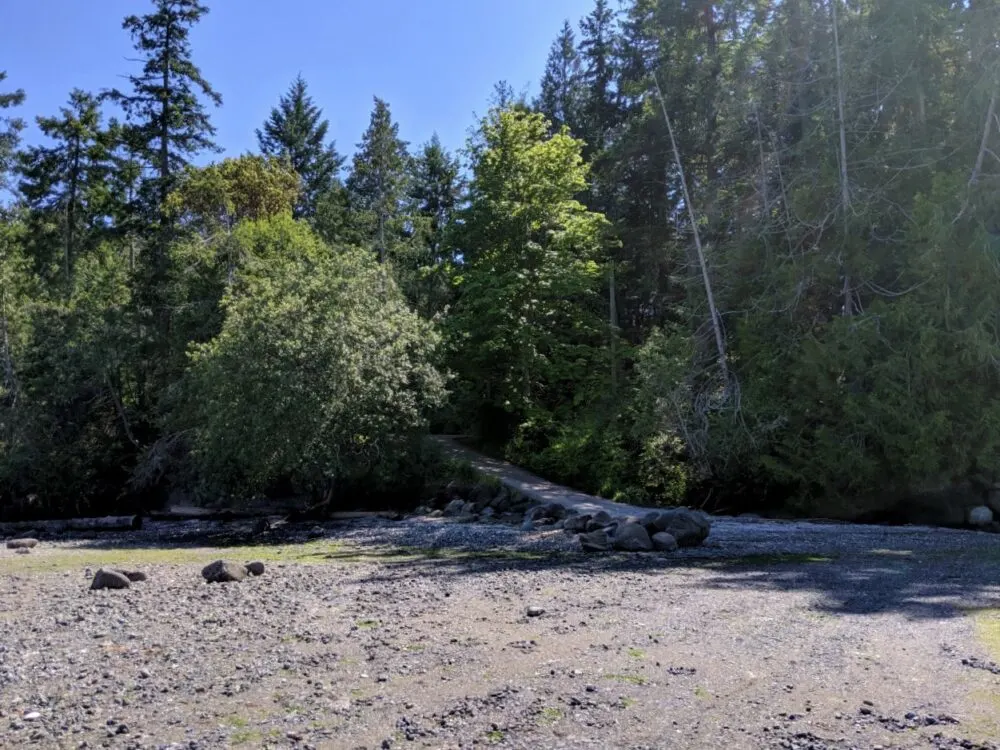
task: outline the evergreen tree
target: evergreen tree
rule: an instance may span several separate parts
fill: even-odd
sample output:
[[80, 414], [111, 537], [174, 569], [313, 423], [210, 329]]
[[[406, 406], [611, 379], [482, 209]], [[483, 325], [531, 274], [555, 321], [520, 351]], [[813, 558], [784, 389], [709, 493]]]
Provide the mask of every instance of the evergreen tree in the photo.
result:
[[435, 133], [413, 162], [413, 174], [410, 186], [413, 214], [429, 220], [430, 244], [434, 258], [444, 262], [442, 236], [458, 206], [463, 188], [459, 163], [442, 145]]
[[607, 0], [596, 0], [594, 9], [581, 23], [581, 40], [579, 46], [579, 54], [582, 60], [581, 81], [584, 89], [581, 117], [582, 122], [581, 135], [586, 141], [591, 151], [601, 151], [607, 142], [609, 132], [619, 121], [619, 112], [615, 87], [617, 30], [615, 14]]
[[130, 15], [123, 21], [123, 28], [130, 33], [143, 64], [141, 73], [129, 76], [132, 91], [124, 92], [114, 89], [106, 95], [122, 107], [128, 116], [126, 139], [136, 154], [154, 174], [144, 182], [145, 199], [149, 216], [163, 219], [162, 209], [170, 192], [176, 185], [179, 173], [192, 157], [202, 151], [217, 149], [212, 139], [215, 132], [200, 96], [204, 97], [217, 106], [221, 104], [221, 97], [204, 78], [192, 59], [189, 37], [191, 29], [209, 10], [197, 0], [154, 0], [155, 12], [142, 16]]
[[344, 159], [336, 151], [334, 143], [326, 140], [329, 127], [328, 120], [322, 119], [322, 111], [307, 93], [307, 86], [300, 74], [292, 84], [287, 94], [282, 96], [277, 107], [273, 108], [269, 117], [263, 128], [256, 131], [260, 152], [265, 155], [286, 159], [302, 181], [302, 193], [295, 211], [296, 218], [315, 216], [319, 197], [331, 189], [337, 178]]
[[412, 161], [412, 173], [410, 181], [409, 214], [413, 239], [411, 243], [413, 276], [409, 284], [401, 279], [401, 286], [418, 311], [429, 317], [442, 310], [450, 297], [449, 270], [454, 265], [453, 248], [446, 243], [446, 232], [459, 205], [463, 187], [459, 162], [449, 154], [435, 134]]
[[[60, 117], [37, 117], [39, 130], [55, 145], [31, 147], [22, 154], [20, 191], [32, 213], [34, 255], [37, 264], [44, 268], [51, 259], [49, 250], [57, 250], [67, 290], [70, 284], [73, 265], [79, 253], [98, 242], [105, 227], [106, 212], [109, 208], [107, 183], [111, 167], [107, 139], [101, 129], [101, 113], [97, 99], [91, 94], [76, 89], [71, 93], [68, 106], [61, 109]], [[51, 221], [61, 237], [54, 248], [43, 228]]]
[[[24, 126], [24, 122], [19, 118], [12, 118], [4, 116], [0, 118], [0, 190], [6, 189], [6, 176], [11, 165], [11, 160], [19, 142], [19, 135]], [[11, 92], [0, 92], [0, 111], [22, 104], [25, 98], [23, 90], [19, 89]], [[0, 71], [0, 84], [6, 79], [7, 75], [5, 71]]]
[[397, 124], [393, 122], [388, 104], [377, 96], [369, 127], [364, 135], [353, 160], [352, 172], [347, 182], [352, 207], [356, 213], [366, 240], [375, 246], [380, 262], [386, 262], [403, 236], [404, 230], [402, 216], [403, 202], [406, 196], [409, 159], [406, 143], [399, 139]]
[[576, 47], [574, 31], [567, 20], [551, 48], [540, 87], [540, 94], [535, 106], [552, 123], [555, 130], [567, 125], [574, 133], [580, 134], [580, 117], [583, 97], [581, 63]]

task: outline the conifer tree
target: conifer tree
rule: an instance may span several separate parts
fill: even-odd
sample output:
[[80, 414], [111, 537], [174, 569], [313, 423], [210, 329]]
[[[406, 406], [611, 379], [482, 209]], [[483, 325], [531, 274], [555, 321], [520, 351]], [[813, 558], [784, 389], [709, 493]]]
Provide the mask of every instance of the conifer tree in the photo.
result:
[[[24, 126], [23, 119], [0, 116], [0, 191], [6, 187], [6, 175], [11, 165], [10, 162], [19, 142], [19, 135]], [[11, 92], [0, 92], [0, 111], [17, 106], [23, 103], [25, 95], [23, 90], [19, 89]], [[0, 71], [0, 85], [7, 77], [6, 71]]]
[[385, 263], [403, 232], [401, 212], [406, 194], [409, 157], [406, 144], [398, 137], [398, 125], [393, 122], [388, 104], [377, 96], [369, 127], [363, 137], [353, 161], [352, 172], [347, 184], [352, 204], [366, 238], [374, 244], [380, 261]]
[[141, 54], [142, 71], [129, 77], [131, 91], [110, 90], [106, 95], [123, 108], [128, 117], [126, 138], [139, 157], [154, 173], [144, 184], [146, 206], [151, 216], [164, 220], [162, 209], [170, 192], [176, 185], [179, 174], [193, 156], [204, 150], [218, 150], [212, 138], [215, 133], [201, 96], [217, 106], [223, 101], [193, 62], [189, 37], [191, 29], [208, 12], [208, 8], [197, 0], [154, 0], [154, 12], [142, 16], [130, 15], [123, 20], [123, 27], [132, 37], [137, 51]]
[[582, 100], [582, 91], [581, 62], [576, 47], [575, 36], [571, 25], [567, 20], [551, 48], [540, 87], [540, 95], [535, 106], [553, 125], [555, 131], [566, 125], [575, 133], [579, 132]]
[[[19, 190], [33, 214], [33, 223], [37, 226], [52, 221], [59, 236], [56, 246], [65, 283], [69, 289], [73, 264], [79, 252], [102, 232], [105, 224], [102, 218], [108, 207], [107, 183], [111, 168], [110, 153], [101, 126], [101, 112], [95, 95], [75, 89], [70, 96], [68, 106], [62, 108], [58, 117], [37, 117], [36, 121], [41, 132], [54, 143], [50, 146], [33, 146], [22, 154]], [[45, 246], [49, 240], [44, 231], [35, 231], [32, 238], [37, 262], [44, 266], [49, 259]]]
[[256, 131], [259, 147], [262, 154], [287, 160], [302, 181], [302, 192], [294, 215], [298, 218], [315, 216], [318, 201], [335, 183], [344, 160], [337, 152], [334, 143], [326, 140], [330, 122], [322, 117], [322, 111], [307, 93], [307, 84], [300, 74], [295, 80], [286, 94], [280, 98], [278, 106], [273, 108], [263, 128]]

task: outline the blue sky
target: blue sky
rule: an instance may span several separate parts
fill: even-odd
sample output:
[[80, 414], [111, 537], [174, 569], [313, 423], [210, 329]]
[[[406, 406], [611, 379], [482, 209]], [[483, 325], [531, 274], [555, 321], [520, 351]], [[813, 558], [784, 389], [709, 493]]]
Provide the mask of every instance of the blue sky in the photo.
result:
[[[330, 133], [342, 153], [351, 153], [368, 123], [374, 95], [387, 99], [404, 139], [417, 146], [436, 132], [451, 150], [463, 146], [475, 113], [484, 114], [496, 82], [505, 79], [517, 90], [536, 91], [550, 45], [566, 18], [575, 23], [592, 9], [591, 0], [204, 0], [211, 10], [191, 35], [195, 62], [224, 99], [223, 107], [212, 111], [218, 142], [230, 156], [256, 148], [254, 131], [300, 71], [308, 83], [312, 96], [330, 122]], [[121, 76], [139, 67], [126, 59], [136, 56], [121, 21], [128, 13], [144, 13], [152, 4], [141, 0], [0, 0], [0, 70], [7, 70], [6, 88], [23, 88], [29, 98], [17, 114], [27, 119], [57, 113], [73, 87], [94, 91], [123, 84]], [[38, 132], [31, 129], [26, 137], [32, 141]]]

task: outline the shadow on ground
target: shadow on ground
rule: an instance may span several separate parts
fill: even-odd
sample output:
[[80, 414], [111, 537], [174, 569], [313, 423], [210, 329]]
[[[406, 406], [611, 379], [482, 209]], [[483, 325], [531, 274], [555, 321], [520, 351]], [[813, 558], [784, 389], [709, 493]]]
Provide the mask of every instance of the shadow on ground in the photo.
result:
[[813, 592], [816, 598], [813, 608], [823, 613], [859, 616], [898, 613], [911, 618], [950, 618], [974, 608], [1000, 608], [1000, 545], [994, 537], [972, 534], [932, 535], [907, 547], [907, 538], [896, 539], [891, 548], [855, 547], [848, 552], [824, 551], [783, 554], [756, 554], [740, 549], [739, 541], [726, 539], [711, 549], [682, 550], [679, 556], [640, 554], [587, 555], [563, 552], [513, 551], [497, 545], [489, 548], [405, 546], [380, 537], [377, 530], [360, 540], [352, 536], [358, 527], [349, 522], [323, 524], [323, 536], [307, 542], [309, 535], [318, 535], [311, 524], [290, 524], [262, 535], [252, 535], [249, 524], [165, 525], [136, 532], [73, 537], [71, 549], [128, 560], [130, 553], [149, 564], [168, 563], [186, 564], [214, 556], [254, 557], [279, 563], [342, 564], [371, 563], [372, 568], [360, 568], [364, 581], [376, 584], [430, 576], [441, 578], [485, 575], [499, 571], [561, 572], [595, 579], [627, 575], [664, 576], [664, 586], [788, 592]]

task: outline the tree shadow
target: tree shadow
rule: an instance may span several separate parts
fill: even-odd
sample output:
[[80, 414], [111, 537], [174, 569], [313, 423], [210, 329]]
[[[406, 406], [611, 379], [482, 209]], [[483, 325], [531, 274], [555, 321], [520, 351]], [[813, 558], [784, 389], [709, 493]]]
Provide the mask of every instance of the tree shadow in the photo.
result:
[[851, 549], [830, 548], [829, 537], [803, 535], [793, 553], [760, 553], [749, 540], [724, 535], [704, 548], [686, 549], [672, 555], [611, 553], [600, 555], [505, 548], [502, 544], [484, 547], [482, 538], [466, 544], [453, 543], [454, 524], [440, 524], [440, 534], [421, 532], [422, 545], [408, 543], [407, 529], [386, 521], [363, 524], [350, 520], [323, 523], [321, 536], [313, 523], [289, 524], [263, 534], [252, 534], [252, 522], [206, 523], [197, 522], [150, 525], [138, 532], [77, 535], [75, 548], [96, 550], [167, 549], [278, 547], [314, 542], [316, 549], [309, 559], [332, 564], [374, 564], [361, 580], [374, 584], [432, 577], [443, 579], [486, 576], [498, 572], [562, 572], [579, 576], [597, 591], [603, 584], [614, 585], [616, 576], [627, 574], [661, 577], [663, 586], [783, 593], [813, 593], [811, 609], [820, 613], [865, 616], [896, 613], [914, 619], [955, 617], [970, 609], [1000, 608], [1000, 536], [967, 532], [923, 530], [885, 532], [846, 526], [839, 543]]
[[386, 564], [366, 577], [366, 582], [373, 584], [437, 576], [445, 578], [486, 576], [498, 572], [566, 572], [578, 574], [595, 591], [601, 590], [603, 577], [611, 587], [618, 576], [627, 574], [660, 577], [664, 586], [735, 591], [742, 590], [775, 593], [813, 593], [815, 597], [810, 610], [833, 615], [868, 616], [897, 613], [911, 619], [945, 619], [963, 615], [967, 610], [1000, 608], [1000, 556], [993, 555], [978, 559], [964, 554], [947, 561], [936, 556], [887, 559], [884, 549], [872, 549], [844, 555], [758, 555], [728, 558], [690, 556], [683, 558], [640, 554], [585, 555], [574, 553], [540, 555], [497, 551], [480, 552], [449, 550], [394, 561], [391, 555], [376, 559]]

